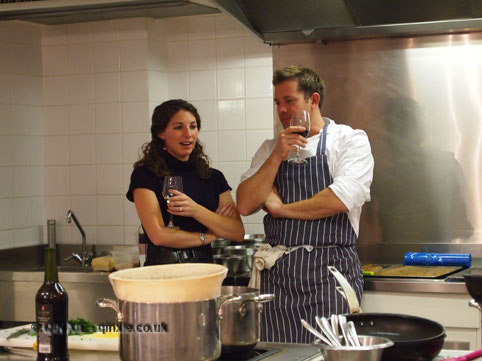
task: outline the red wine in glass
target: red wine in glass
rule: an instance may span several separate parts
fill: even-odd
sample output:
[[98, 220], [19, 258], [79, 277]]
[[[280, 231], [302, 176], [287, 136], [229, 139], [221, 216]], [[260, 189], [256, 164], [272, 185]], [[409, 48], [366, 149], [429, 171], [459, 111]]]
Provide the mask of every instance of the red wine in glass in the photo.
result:
[[309, 132], [307, 129], [306, 131], [302, 132], [298, 132], [295, 134], [298, 134], [306, 138], [308, 136]]
[[[310, 115], [308, 111], [303, 110], [293, 113], [291, 119], [290, 126], [301, 126], [305, 128], [305, 131], [296, 133], [306, 138], [308, 136], [310, 129]], [[297, 146], [297, 154], [296, 158], [289, 159], [289, 164], [295, 164], [300, 165], [308, 163], [306, 160], [300, 157], [300, 148], [301, 147]]]

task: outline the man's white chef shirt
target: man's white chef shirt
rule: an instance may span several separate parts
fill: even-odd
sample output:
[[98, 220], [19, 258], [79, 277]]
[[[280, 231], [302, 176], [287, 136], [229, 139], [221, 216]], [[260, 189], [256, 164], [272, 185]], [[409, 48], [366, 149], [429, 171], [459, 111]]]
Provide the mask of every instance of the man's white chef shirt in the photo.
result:
[[[370, 200], [370, 185], [372, 181], [374, 163], [368, 138], [364, 130], [355, 130], [346, 125], [337, 124], [330, 119], [327, 129], [326, 150], [327, 160], [330, 173], [334, 182], [329, 186], [336, 195], [345, 205], [349, 209], [348, 216], [353, 228], [358, 236], [361, 212], [363, 203]], [[252, 159], [251, 166], [241, 177], [241, 182], [254, 175], [271, 154], [277, 144], [278, 138], [265, 140]], [[301, 150], [301, 157], [306, 158], [316, 155], [317, 147], [323, 131], [321, 130], [319, 134], [309, 137], [305, 148]], [[290, 153], [287, 159], [295, 157], [296, 153]]]

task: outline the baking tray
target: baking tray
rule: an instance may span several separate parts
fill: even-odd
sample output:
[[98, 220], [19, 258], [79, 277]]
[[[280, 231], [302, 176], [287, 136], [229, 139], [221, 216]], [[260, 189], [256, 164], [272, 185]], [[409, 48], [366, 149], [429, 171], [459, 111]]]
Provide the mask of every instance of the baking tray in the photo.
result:
[[368, 265], [363, 265], [363, 273], [364, 277], [373, 278], [383, 278], [424, 279], [441, 279], [465, 269], [465, 267], [459, 266], [417, 266], [397, 264], [385, 265], [387, 264], [370, 264]]

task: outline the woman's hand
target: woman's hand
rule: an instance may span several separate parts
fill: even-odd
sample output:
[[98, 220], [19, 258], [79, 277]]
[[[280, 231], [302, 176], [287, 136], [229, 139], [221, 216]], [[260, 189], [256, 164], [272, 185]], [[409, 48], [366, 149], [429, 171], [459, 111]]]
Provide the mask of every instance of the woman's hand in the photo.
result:
[[171, 214], [178, 216], [191, 217], [195, 217], [196, 213], [200, 206], [187, 195], [177, 190], [171, 189], [169, 192], [175, 195], [169, 198], [167, 211]]
[[222, 216], [232, 217], [235, 213], [236, 209], [234, 204], [230, 203], [222, 204], [220, 203], [215, 213], [216, 213]]

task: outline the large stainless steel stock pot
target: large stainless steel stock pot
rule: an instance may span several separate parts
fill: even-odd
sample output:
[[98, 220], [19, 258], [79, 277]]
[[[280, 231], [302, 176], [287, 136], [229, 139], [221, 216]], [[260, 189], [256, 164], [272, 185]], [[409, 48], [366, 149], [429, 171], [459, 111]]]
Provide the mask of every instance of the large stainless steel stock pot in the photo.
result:
[[119, 352], [121, 360], [126, 361], [188, 361], [215, 360], [221, 355], [221, 344], [219, 332], [219, 318], [218, 313], [222, 310], [224, 305], [240, 299], [232, 295], [219, 304], [216, 299], [192, 302], [168, 303], [139, 303], [101, 299], [97, 300], [97, 306], [102, 307], [108, 307], [114, 309], [117, 313], [117, 318], [120, 330], [120, 347]]
[[116, 312], [120, 330], [120, 358], [124, 361], [182, 361], [215, 360], [221, 355], [221, 343], [219, 333], [219, 325], [220, 315], [224, 306], [239, 301], [242, 297], [233, 295], [220, 300], [222, 282], [228, 272], [225, 266], [212, 264], [177, 264], [171, 265], [152, 266], [115, 272], [108, 276], [118, 300], [102, 299], [97, 300], [97, 306], [113, 308]]

